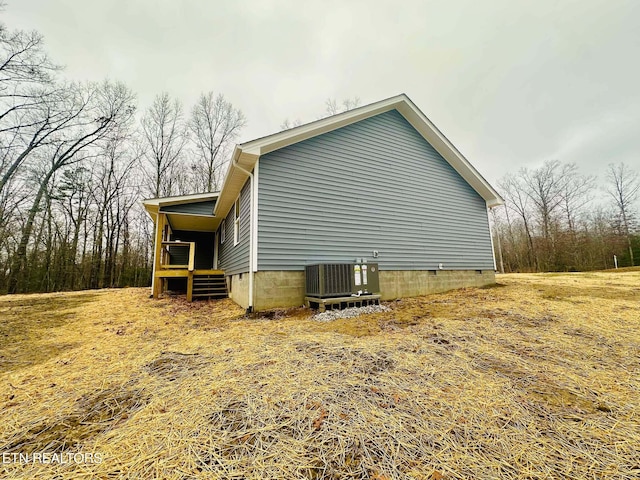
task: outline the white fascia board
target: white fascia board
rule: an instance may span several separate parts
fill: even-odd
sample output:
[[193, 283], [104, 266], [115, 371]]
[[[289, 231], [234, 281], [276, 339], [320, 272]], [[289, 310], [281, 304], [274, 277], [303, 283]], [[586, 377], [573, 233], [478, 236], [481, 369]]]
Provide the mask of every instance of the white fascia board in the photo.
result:
[[[189, 195], [177, 195], [173, 197], [153, 198], [149, 198], [141, 202], [144, 207], [155, 223], [155, 217], [162, 207], [167, 207], [173, 205], [183, 205], [211, 200], [217, 200], [221, 192], [211, 192], [209, 193], [196, 193]], [[166, 213], [177, 214], [177, 212], [163, 212]]]
[[259, 156], [334, 130], [393, 109], [409, 99], [406, 95], [402, 94], [391, 98], [322, 119], [240, 145], [238, 147], [241, 151]]
[[221, 192], [210, 192], [208, 193], [203, 193], [175, 196], [147, 199], [143, 200], [143, 204], [148, 205], [167, 206], [181, 204], [187, 204], [210, 200], [214, 200], [218, 198]]
[[236, 146], [234, 150], [230, 167], [214, 211], [215, 216], [226, 215], [239, 191], [248, 177], [233, 165], [235, 161], [243, 169], [251, 172], [260, 156], [285, 147], [343, 127], [388, 111], [395, 109], [423, 136], [478, 193], [486, 202], [489, 208], [501, 205], [505, 202], [498, 193], [470, 163], [404, 93], [394, 97], [338, 114]]
[[[234, 150], [221, 192], [214, 209], [214, 217], [221, 218], [226, 216], [249, 177], [243, 170], [252, 171], [259, 157], [255, 155], [244, 152], [237, 145]], [[236, 162], [239, 167], [241, 168], [236, 168]]]
[[406, 99], [406, 95], [402, 94], [376, 103], [312, 122], [307, 124], [241, 144], [235, 147], [227, 174], [214, 210], [215, 217], [223, 216], [227, 214], [240, 190], [246, 181], [248, 176], [235, 167], [235, 164], [248, 171], [252, 171], [260, 156], [298, 142], [320, 135], [383, 112], [394, 109], [398, 103]]
[[405, 118], [448, 162], [484, 199], [487, 203], [488, 208], [502, 205], [504, 201], [499, 194], [484, 178], [473, 166], [424, 114], [407, 98], [405, 103], [397, 109]]
[[[211, 200], [216, 200], [219, 196], [220, 192], [212, 192], [208, 193], [203, 193], [177, 196], [157, 198], [146, 199], [142, 202], [145, 209], [155, 220], [155, 216], [162, 207], [183, 204], [188, 204]], [[174, 214], [177, 212], [168, 212]]]
[[148, 214], [150, 215], [154, 222], [157, 214], [159, 210], [159, 207], [157, 203], [155, 204], [150, 202], [144, 201], [143, 200], [143, 205]]

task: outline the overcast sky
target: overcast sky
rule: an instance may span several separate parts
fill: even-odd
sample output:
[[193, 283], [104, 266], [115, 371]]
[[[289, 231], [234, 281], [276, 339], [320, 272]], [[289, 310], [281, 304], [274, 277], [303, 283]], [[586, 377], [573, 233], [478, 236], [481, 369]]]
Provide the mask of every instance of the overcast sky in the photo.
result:
[[549, 158], [578, 163], [584, 173], [604, 175], [607, 163], [623, 161], [640, 171], [640, 0], [519, 0], [325, 1], [115, 0], [8, 0], [0, 18], [8, 28], [35, 29], [45, 35], [46, 48], [53, 60], [66, 66], [65, 76], [74, 80], [120, 79], [138, 94], [140, 109], [146, 108], [158, 92], [165, 91], [182, 100], [187, 110], [201, 91], [221, 93], [244, 112], [249, 122], [240, 139], [245, 141], [277, 131], [284, 119], [310, 121], [322, 114], [326, 98], [360, 97], [362, 105], [405, 92], [491, 183], [522, 166], [536, 167]]

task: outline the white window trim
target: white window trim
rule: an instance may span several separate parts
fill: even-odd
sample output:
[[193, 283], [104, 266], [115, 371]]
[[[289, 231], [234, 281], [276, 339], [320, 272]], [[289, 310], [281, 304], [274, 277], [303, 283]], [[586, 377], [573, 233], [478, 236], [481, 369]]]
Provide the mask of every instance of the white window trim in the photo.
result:
[[220, 233], [220, 244], [224, 244], [226, 237], [226, 219], [221, 222]]
[[240, 201], [240, 195], [234, 203], [234, 246], [239, 245], [239, 236], [240, 212], [241, 208]]

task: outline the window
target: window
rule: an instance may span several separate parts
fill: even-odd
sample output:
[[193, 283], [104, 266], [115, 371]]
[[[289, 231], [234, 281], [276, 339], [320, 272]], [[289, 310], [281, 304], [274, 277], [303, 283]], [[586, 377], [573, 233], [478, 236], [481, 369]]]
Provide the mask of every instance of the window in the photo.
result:
[[220, 229], [220, 242], [222, 245], [225, 241], [226, 235], [226, 219], [225, 219], [221, 222]]
[[240, 198], [239, 196], [234, 205], [234, 246], [238, 244], [239, 242], [239, 235], [240, 213]]

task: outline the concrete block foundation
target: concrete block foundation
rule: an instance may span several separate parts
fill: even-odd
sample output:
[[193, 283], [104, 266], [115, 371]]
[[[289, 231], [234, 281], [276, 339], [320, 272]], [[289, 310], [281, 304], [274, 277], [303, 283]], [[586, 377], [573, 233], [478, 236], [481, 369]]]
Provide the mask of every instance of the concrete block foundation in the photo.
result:
[[227, 288], [230, 298], [237, 304], [246, 309], [249, 305], [249, 273], [243, 273], [241, 274], [232, 275], [227, 277]]
[[305, 293], [305, 271], [261, 271], [255, 273], [254, 284], [254, 290], [255, 296], [254, 309], [257, 311], [285, 307], [294, 307], [304, 305]]
[[478, 287], [495, 284], [495, 272], [491, 270], [432, 270], [428, 271], [380, 271], [380, 288], [383, 301], [406, 297], [412, 297], [442, 292], [459, 288]]
[[[428, 271], [379, 271], [381, 300], [392, 300], [397, 298], [412, 297], [443, 292], [449, 290], [468, 287], [478, 287], [495, 284], [495, 272], [491, 270], [432, 270]], [[261, 271], [254, 274], [254, 311], [301, 306], [305, 303], [305, 284], [304, 271]], [[230, 297], [242, 307], [247, 308], [249, 304], [249, 273], [228, 277]]]

